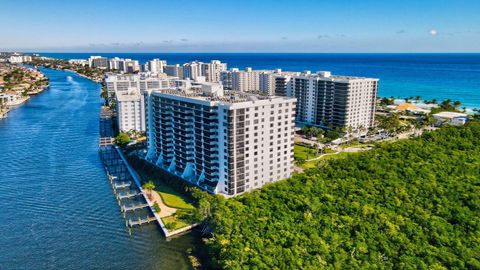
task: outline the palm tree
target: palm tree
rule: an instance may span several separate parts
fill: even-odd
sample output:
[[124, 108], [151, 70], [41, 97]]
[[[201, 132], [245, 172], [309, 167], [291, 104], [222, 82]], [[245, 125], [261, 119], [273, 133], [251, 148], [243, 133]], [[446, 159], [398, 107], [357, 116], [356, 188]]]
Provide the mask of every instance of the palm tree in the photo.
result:
[[150, 180], [141, 187], [148, 192], [147, 193], [147, 194], [150, 199], [151, 199], [151, 194], [152, 190], [156, 189], [155, 188], [155, 185], [153, 181], [151, 180]]
[[455, 111], [457, 108], [458, 107], [462, 104], [461, 103], [460, 101], [455, 101], [453, 104]]
[[449, 99], [444, 99], [446, 100], [442, 101], [441, 106], [443, 109], [447, 109], [451, 107], [451, 100]]

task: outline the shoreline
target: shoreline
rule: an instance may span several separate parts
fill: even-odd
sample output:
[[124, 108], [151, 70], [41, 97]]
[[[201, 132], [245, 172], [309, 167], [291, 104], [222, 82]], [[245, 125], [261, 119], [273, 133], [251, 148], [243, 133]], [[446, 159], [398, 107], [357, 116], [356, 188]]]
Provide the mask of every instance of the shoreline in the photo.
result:
[[[17, 100], [16, 100], [11, 104], [7, 105], [6, 104], [4, 109], [0, 111], [0, 119], [6, 119], [8, 116], [9, 112], [21, 106], [31, 99], [31, 98], [40, 94], [50, 87], [50, 86], [49, 78], [48, 81], [47, 85], [43, 86], [37, 90], [33, 92], [28, 93], [26, 96], [23, 96]], [[45, 78], [48, 78], [43, 72], [36, 68], [30, 68], [29, 66], [29, 69], [33, 69], [37, 72], [41, 73]]]

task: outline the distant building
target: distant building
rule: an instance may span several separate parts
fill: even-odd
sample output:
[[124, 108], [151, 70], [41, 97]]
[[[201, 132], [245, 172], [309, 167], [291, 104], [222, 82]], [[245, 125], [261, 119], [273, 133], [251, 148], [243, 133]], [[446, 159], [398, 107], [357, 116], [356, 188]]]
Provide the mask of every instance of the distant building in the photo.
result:
[[144, 106], [143, 97], [138, 90], [134, 88], [129, 91], [117, 93], [116, 97], [116, 101], [117, 121], [120, 132], [132, 131], [143, 132], [145, 131], [145, 111]]
[[30, 62], [32, 61], [32, 57], [29, 55], [23, 55], [13, 54], [8, 58], [8, 62], [13, 63], [19, 63]]
[[185, 77], [184, 76], [183, 66], [178, 65], [180, 64], [176, 64], [174, 65], [166, 65], [163, 70], [165, 74], [166, 74], [169, 76], [176, 77], [181, 79]]
[[149, 61], [145, 64], [146, 70], [147, 71], [149, 71], [155, 73], [164, 73], [164, 68], [167, 64], [166, 60], [154, 59]]
[[117, 57], [115, 57], [109, 60], [109, 69], [114, 70], [124, 71], [125, 69], [125, 59]]
[[19, 100], [21, 99], [21, 95], [15, 91], [8, 91], [6, 92], [0, 93], [0, 99], [4, 105], [9, 106], [17, 105], [18, 101]]
[[342, 127], [346, 128], [350, 127], [355, 129], [362, 128], [371, 128], [374, 124], [374, 118], [378, 85], [378, 79], [346, 76], [335, 76], [328, 72], [321, 71], [314, 74], [307, 71], [300, 74], [277, 77], [275, 83], [275, 93], [297, 98], [297, 112], [296, 117], [297, 123], [312, 125]]
[[193, 80], [199, 82], [220, 82], [221, 73], [227, 69], [227, 64], [223, 63], [218, 60], [213, 60], [209, 63], [205, 63], [197, 61], [190, 62], [183, 65], [183, 78]]
[[463, 113], [451, 112], [441, 112], [439, 113], [433, 114], [433, 116], [435, 120], [435, 126], [440, 126], [444, 124], [459, 125], [464, 125], [468, 120], [468, 115]]
[[281, 72], [281, 70], [254, 70], [248, 66], [245, 70], [240, 70], [236, 68], [233, 68], [227, 71], [222, 71], [220, 74], [220, 80], [226, 89], [230, 89], [239, 91], [244, 92], [250, 92], [263, 93], [269, 95], [273, 95], [275, 87], [274, 84], [275, 83], [274, 78], [275, 74]]
[[94, 68], [98, 68], [105, 69], [109, 68], [109, 62], [108, 58], [100, 56], [90, 56], [88, 60], [89, 66], [89, 67]]
[[107, 74], [105, 78], [105, 83], [109, 97], [114, 98], [117, 92], [127, 92], [133, 88], [137, 90], [138, 92], [146, 90], [157, 89], [162, 89], [171, 87], [174, 83], [173, 78], [168, 78], [165, 74], [161, 73], [157, 73], [145, 72], [147, 73], [129, 74]]
[[392, 110], [398, 112], [410, 112], [414, 114], [426, 114], [430, 113], [431, 110], [425, 109], [420, 108], [411, 103], [405, 103], [401, 104], [388, 105], [385, 107], [389, 110]]
[[209, 63], [202, 63], [201, 67], [202, 69], [202, 76], [204, 76], [205, 77], [207, 82], [218, 82], [220, 81], [221, 73], [222, 72], [227, 70], [227, 64], [222, 62], [218, 60], [213, 60]]
[[183, 64], [183, 78], [188, 79], [186, 78], [193, 80], [197, 80], [197, 78], [203, 76], [202, 71], [202, 62], [194, 61], [192, 62]]
[[108, 61], [108, 65], [109, 69], [116, 70], [120, 71], [124, 73], [136, 73], [140, 72], [141, 68], [139, 61], [130, 59], [126, 59], [115, 57]]
[[187, 86], [161, 90], [145, 91], [147, 150], [146, 159], [160, 167], [209, 192], [233, 196], [261, 187], [266, 184], [290, 177], [293, 171], [293, 147], [295, 108], [295, 98], [283, 97], [269, 97], [242, 93], [238, 91], [224, 91], [220, 84], [210, 83], [197, 84], [193, 83], [191, 87]]
[[79, 65], [83, 66], [87, 66], [89, 65], [89, 61], [84, 59], [71, 59], [67, 61], [69, 62], [69, 64]]

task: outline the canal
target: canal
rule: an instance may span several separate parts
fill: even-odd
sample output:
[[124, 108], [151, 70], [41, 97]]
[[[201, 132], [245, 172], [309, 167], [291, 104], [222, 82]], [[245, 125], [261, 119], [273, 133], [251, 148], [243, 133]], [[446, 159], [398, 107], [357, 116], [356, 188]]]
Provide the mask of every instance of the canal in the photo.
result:
[[155, 224], [133, 229], [132, 237], [126, 232], [125, 223], [101, 164], [98, 153], [100, 98], [100, 85], [71, 72], [48, 69], [40, 69], [50, 80], [50, 88], [18, 108], [11, 111], [6, 119], [0, 120], [0, 269], [189, 269], [187, 250], [193, 246], [194, 237], [189, 235], [166, 241]]

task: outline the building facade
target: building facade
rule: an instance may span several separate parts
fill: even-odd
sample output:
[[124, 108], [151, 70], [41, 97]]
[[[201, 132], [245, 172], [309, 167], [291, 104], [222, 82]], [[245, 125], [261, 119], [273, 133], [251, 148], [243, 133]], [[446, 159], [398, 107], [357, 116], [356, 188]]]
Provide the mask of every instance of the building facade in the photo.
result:
[[139, 132], [145, 132], [145, 110], [144, 106], [143, 97], [137, 89], [132, 89], [129, 91], [117, 93], [116, 100], [117, 122], [120, 132], [134, 131]]
[[265, 184], [289, 177], [293, 171], [293, 148], [295, 109], [296, 98], [284, 97], [268, 97], [241, 93], [237, 91], [224, 91], [221, 85], [204, 83], [187, 88], [180, 88], [148, 91], [144, 91], [146, 115], [147, 153], [146, 159], [160, 167], [209, 192], [233, 196], [261, 187]]
[[318, 72], [314, 75], [307, 71], [297, 75], [290, 75], [278, 76], [275, 80], [275, 94], [297, 97], [297, 107], [296, 122], [311, 125], [340, 127], [358, 129], [366, 129], [374, 126], [374, 121], [375, 109], [378, 87], [378, 79], [357, 77], [341, 76], [334, 76], [329, 72]]
[[105, 80], [108, 95], [111, 99], [116, 96], [116, 93], [123, 92], [127, 92], [130, 90], [135, 89], [139, 92], [146, 90], [153, 89], [162, 89], [171, 87], [175, 85], [174, 78], [168, 78], [165, 74], [161, 73], [157, 73], [145, 72], [146, 73], [130, 74], [107, 74]]
[[180, 66], [179, 64], [176, 64], [172, 65], [166, 65], [163, 70], [163, 72], [169, 76], [180, 78], [184, 78], [183, 66]]
[[145, 66], [147, 71], [155, 73], [164, 73], [164, 68], [167, 64], [167, 63], [165, 60], [155, 59], [149, 61], [148, 61]]
[[220, 82], [221, 72], [226, 71], [227, 69], [227, 64], [222, 62], [218, 60], [213, 60], [209, 63], [202, 63], [202, 76], [204, 76], [207, 82]]
[[243, 92], [249, 92], [262, 93], [268, 95], [274, 95], [275, 87], [275, 82], [274, 77], [276, 73], [281, 73], [281, 69], [273, 70], [254, 70], [248, 66], [245, 70], [240, 70], [236, 68], [233, 68], [227, 71], [220, 72], [220, 80], [226, 89], [230, 89]]
[[88, 60], [89, 66], [89, 67], [94, 68], [105, 68], [103, 69], [109, 68], [109, 62], [108, 58], [100, 56], [90, 56]]

